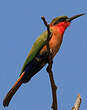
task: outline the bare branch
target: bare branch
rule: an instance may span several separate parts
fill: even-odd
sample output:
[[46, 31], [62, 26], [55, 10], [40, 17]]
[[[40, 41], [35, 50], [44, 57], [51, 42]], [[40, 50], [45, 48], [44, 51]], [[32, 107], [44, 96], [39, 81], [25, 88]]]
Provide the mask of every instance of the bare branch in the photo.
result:
[[73, 107], [72, 106], [72, 110], [79, 110], [81, 102], [81, 99], [82, 101], [80, 94], [78, 94], [76, 101]]
[[52, 35], [50, 31], [49, 25], [45, 19], [45, 17], [43, 16], [41, 17], [44, 23], [47, 28], [48, 34], [47, 40], [47, 44], [48, 58], [48, 65], [47, 69], [46, 69], [49, 75], [51, 85], [52, 93], [53, 100], [52, 107], [53, 110], [58, 110], [57, 103], [57, 97], [56, 93], [57, 87], [56, 87], [53, 75], [52, 68], [53, 61], [51, 51], [50, 53], [50, 49], [49, 42], [50, 38]]

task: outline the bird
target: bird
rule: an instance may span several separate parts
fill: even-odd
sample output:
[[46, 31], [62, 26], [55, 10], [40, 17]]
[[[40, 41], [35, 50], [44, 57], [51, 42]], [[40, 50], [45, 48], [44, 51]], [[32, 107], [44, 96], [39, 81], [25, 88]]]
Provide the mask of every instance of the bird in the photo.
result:
[[[49, 55], [47, 50], [47, 46], [46, 44], [48, 35], [48, 31], [47, 30], [43, 32], [37, 39], [34, 43], [24, 63], [20, 73], [19, 77], [15, 83], [6, 95], [3, 101], [3, 105], [4, 107], [8, 106], [13, 96], [21, 85], [24, 83], [25, 83], [29, 82], [32, 77], [36, 74], [48, 63], [48, 59]], [[51, 33], [51, 37], [49, 41], [48, 40], [51, 56], [52, 54], [52, 60], [56, 54], [57, 54], [59, 50], [63, 40], [63, 36], [65, 31], [70, 25], [72, 20], [73, 20], [79, 17], [84, 15], [84, 13], [81, 13], [83, 14], [79, 14], [71, 17], [64, 16], [60, 16], [56, 17], [50, 22], [49, 27]]]

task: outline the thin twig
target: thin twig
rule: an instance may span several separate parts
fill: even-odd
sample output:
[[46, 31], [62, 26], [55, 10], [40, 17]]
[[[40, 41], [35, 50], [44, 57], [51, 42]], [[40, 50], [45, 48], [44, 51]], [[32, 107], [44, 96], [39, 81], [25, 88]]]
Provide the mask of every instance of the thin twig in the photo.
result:
[[52, 107], [53, 110], [58, 110], [57, 103], [57, 97], [56, 93], [57, 87], [56, 87], [53, 75], [52, 68], [53, 61], [51, 52], [50, 51], [49, 41], [52, 35], [51, 34], [50, 30], [49, 25], [45, 19], [45, 17], [43, 16], [40, 18], [42, 19], [44, 23], [47, 28], [48, 34], [47, 40], [47, 44], [48, 58], [48, 64], [47, 69], [46, 69], [49, 75], [51, 85], [52, 93], [53, 100]]
[[72, 110], [79, 110], [81, 102], [81, 99], [82, 101], [80, 94], [78, 94], [76, 101], [73, 107], [72, 106]]

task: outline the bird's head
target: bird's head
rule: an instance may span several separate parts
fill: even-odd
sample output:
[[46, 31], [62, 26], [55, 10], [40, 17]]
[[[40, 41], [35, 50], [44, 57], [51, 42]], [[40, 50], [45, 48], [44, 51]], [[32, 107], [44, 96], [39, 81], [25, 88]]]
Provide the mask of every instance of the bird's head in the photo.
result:
[[73, 16], [69, 18], [70, 17], [64, 16], [60, 16], [55, 18], [51, 21], [50, 26], [55, 26], [61, 29], [63, 30], [61, 30], [63, 34], [65, 30], [69, 25], [70, 25], [71, 21], [79, 17], [85, 15], [83, 14], [80, 14]]

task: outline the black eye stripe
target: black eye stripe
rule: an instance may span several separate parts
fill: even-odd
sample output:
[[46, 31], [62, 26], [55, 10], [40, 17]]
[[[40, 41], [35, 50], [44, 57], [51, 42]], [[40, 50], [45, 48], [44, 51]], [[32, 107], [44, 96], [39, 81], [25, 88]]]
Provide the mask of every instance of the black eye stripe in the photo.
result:
[[61, 18], [55, 22], [54, 25], [59, 24], [57, 23], [62, 22], [66, 20], [68, 18]]

